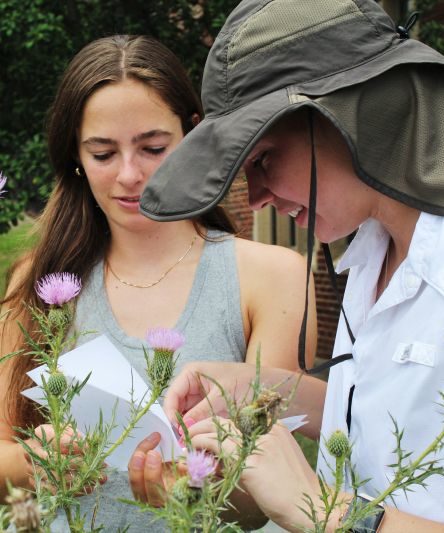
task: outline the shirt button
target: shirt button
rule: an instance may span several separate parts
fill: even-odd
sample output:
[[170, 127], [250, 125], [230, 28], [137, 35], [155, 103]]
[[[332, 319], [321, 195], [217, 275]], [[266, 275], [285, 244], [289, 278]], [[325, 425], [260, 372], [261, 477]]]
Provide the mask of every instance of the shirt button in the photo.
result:
[[418, 287], [420, 282], [419, 278], [416, 275], [412, 274], [407, 274], [405, 281], [407, 288], [413, 289]]

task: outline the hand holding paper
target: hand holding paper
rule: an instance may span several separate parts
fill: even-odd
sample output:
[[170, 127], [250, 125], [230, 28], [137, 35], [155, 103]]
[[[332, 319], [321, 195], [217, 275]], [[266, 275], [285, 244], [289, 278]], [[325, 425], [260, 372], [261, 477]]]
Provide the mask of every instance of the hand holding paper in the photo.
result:
[[[144, 405], [150, 400], [151, 392], [142, 378], [124, 357], [106, 337], [102, 335], [61, 356], [58, 361], [59, 367], [68, 380], [82, 382], [89, 374], [89, 379], [78, 396], [74, 397], [71, 406], [72, 414], [77, 423], [79, 431], [86, 432], [98, 424], [101, 414], [106, 423], [114, 419], [114, 427], [109, 435], [111, 443], [116, 441], [128, 425], [131, 415], [133, 405]], [[131, 432], [131, 436], [115, 449], [107, 459], [108, 464], [121, 470], [126, 470], [130, 458], [137, 444], [152, 432], [159, 432], [162, 438], [158, 448], [165, 462], [184, 454], [176, 433], [165, 414], [161, 405], [156, 401]], [[35, 401], [41, 405], [45, 404], [42, 389], [42, 374], [47, 380], [48, 372], [45, 364], [27, 372], [37, 386], [23, 391], [23, 395]], [[306, 423], [303, 415], [281, 419], [291, 432]]]
[[[71, 407], [71, 411], [80, 431], [84, 432], [98, 424], [101, 412], [105, 421], [111, 421], [114, 413], [115, 426], [110, 435], [111, 442], [115, 442], [127, 426], [131, 415], [132, 403], [144, 405], [149, 401], [151, 392], [141, 377], [124, 357], [105, 336], [101, 336], [59, 357], [59, 367], [68, 380], [83, 381], [90, 373], [90, 377], [78, 396], [74, 397]], [[162, 438], [159, 449], [166, 461], [182, 454], [182, 449], [160, 404], [156, 401], [149, 411], [145, 414], [131, 433], [131, 438], [126, 439], [107, 459], [108, 465], [126, 471], [128, 462], [137, 443], [152, 432], [159, 432]], [[41, 388], [43, 375], [47, 375], [47, 370], [43, 364], [27, 373], [38, 386], [25, 390], [22, 394], [42, 405], [45, 404]]]

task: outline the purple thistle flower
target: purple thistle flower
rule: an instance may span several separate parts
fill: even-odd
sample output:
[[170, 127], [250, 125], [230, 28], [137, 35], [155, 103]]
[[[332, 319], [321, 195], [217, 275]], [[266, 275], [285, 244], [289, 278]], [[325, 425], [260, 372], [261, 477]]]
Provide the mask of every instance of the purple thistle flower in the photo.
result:
[[147, 341], [151, 349], [167, 352], [171, 352], [173, 353], [183, 345], [185, 341], [184, 335], [178, 331], [174, 329], [163, 328], [159, 327], [148, 330], [146, 337]]
[[78, 295], [81, 289], [81, 280], [74, 274], [63, 272], [49, 274], [40, 279], [35, 285], [35, 289], [39, 297], [46, 303], [52, 305], [61, 306], [66, 303]]
[[7, 179], [7, 177], [3, 175], [3, 173], [4, 172], [0, 171], [0, 197], [2, 196], [5, 191], [3, 189], [6, 183]]
[[209, 454], [202, 450], [198, 451], [188, 451], [187, 458], [187, 465], [189, 478], [188, 485], [195, 488], [202, 488], [204, 484], [205, 479], [215, 471], [216, 467], [216, 461], [213, 455]]

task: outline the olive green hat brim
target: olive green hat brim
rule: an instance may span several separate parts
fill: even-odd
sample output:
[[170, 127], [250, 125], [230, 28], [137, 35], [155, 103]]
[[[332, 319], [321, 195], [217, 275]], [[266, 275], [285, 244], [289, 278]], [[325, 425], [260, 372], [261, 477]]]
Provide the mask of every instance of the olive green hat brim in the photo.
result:
[[[224, 197], [250, 151], [268, 128], [284, 115], [304, 106], [312, 106], [329, 118], [337, 126], [350, 147], [357, 175], [371, 186], [396, 199], [421, 210], [444, 215], [444, 157], [443, 151], [444, 127], [444, 90], [442, 82], [444, 70], [444, 57], [418, 41], [403, 41], [366, 63], [324, 78], [280, 89], [258, 98], [226, 114], [215, 116], [208, 115], [196, 128], [192, 130], [152, 176], [141, 198], [141, 212], [154, 220], [171, 221], [200, 216], [218, 204]], [[421, 72], [411, 67], [422, 64]], [[368, 99], [361, 98], [364, 92]]]

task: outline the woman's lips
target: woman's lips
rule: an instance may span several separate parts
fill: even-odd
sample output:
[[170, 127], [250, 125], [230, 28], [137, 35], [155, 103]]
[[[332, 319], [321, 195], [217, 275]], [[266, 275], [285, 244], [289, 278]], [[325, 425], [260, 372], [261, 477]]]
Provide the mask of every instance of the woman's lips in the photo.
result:
[[138, 212], [140, 200], [140, 196], [136, 196], [128, 197], [130, 196], [126, 197], [116, 197], [117, 203], [121, 206], [127, 209], [137, 210]]
[[288, 215], [292, 217], [292, 218], [296, 218], [301, 211], [302, 211], [303, 207], [304, 206], [299, 206], [301, 207], [296, 208], [289, 212], [288, 211]]
[[289, 212], [287, 214], [293, 218], [298, 226], [303, 228], [307, 227], [308, 221], [308, 209], [303, 206], [298, 206], [300, 207], [295, 208]]

